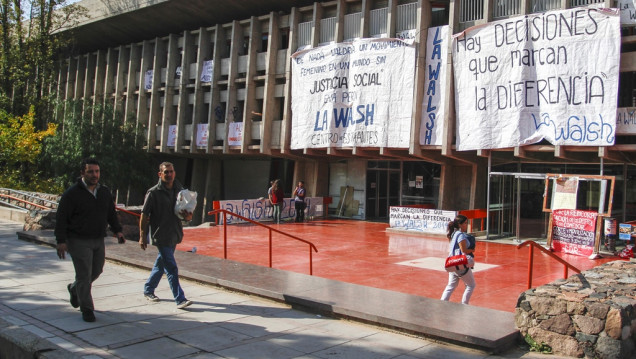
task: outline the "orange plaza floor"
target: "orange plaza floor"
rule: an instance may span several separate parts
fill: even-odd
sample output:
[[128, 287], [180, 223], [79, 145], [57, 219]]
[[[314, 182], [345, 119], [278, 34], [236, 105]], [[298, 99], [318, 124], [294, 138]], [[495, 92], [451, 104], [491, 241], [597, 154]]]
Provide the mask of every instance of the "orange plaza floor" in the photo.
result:
[[[311, 242], [317, 247], [318, 252], [313, 254], [313, 275], [320, 277], [432, 298], [440, 298], [449, 276], [442, 266], [448, 250], [447, 238], [388, 231], [389, 224], [339, 219], [312, 220], [305, 223], [282, 223], [271, 227]], [[510, 312], [514, 311], [519, 294], [527, 289], [529, 248], [516, 249], [516, 245], [496, 243], [489, 241], [478, 241], [475, 256], [476, 260], [475, 275], [477, 286], [469, 304]], [[264, 266], [269, 266], [268, 230], [260, 226], [245, 224], [227, 225], [227, 259]], [[273, 232], [272, 268], [309, 274], [309, 245]], [[187, 252], [197, 246], [197, 254], [223, 258], [223, 226], [204, 226], [185, 229], [183, 242], [176, 248]], [[536, 287], [563, 277], [564, 266], [535, 249], [532, 286]], [[560, 257], [583, 271], [619, 258], [609, 257], [593, 260], [580, 256], [556, 253]], [[453, 294], [451, 301], [459, 302], [465, 286], [461, 282]]]

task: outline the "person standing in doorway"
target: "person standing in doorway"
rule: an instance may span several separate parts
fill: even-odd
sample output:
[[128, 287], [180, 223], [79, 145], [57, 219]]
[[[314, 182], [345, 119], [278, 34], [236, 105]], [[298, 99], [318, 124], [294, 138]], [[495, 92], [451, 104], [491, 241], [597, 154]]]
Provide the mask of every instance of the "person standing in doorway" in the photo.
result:
[[70, 296], [70, 303], [75, 308], [80, 308], [83, 320], [87, 322], [93, 322], [97, 319], [94, 314], [94, 305], [91, 292], [93, 282], [102, 274], [105, 261], [105, 243], [106, 229], [108, 224], [120, 244], [126, 242], [121, 227], [117, 217], [114, 200], [109, 189], [99, 183], [100, 175], [100, 166], [98, 161], [92, 157], [82, 160], [80, 172], [81, 176], [76, 183], [67, 189], [61, 197], [56, 214], [56, 224], [54, 232], [57, 244], [57, 254], [60, 259], [65, 259], [66, 251], [70, 254], [75, 270], [75, 281], [67, 285]]
[[306, 206], [305, 199], [306, 194], [306, 190], [304, 186], [304, 181], [299, 181], [297, 186], [294, 190], [293, 194], [295, 207], [296, 217], [295, 222], [299, 223], [304, 221], [305, 210]]
[[[455, 219], [449, 222], [447, 228], [447, 237], [450, 241], [449, 248], [449, 257], [462, 254], [469, 256], [474, 257], [475, 244], [475, 238], [467, 233], [468, 221], [467, 217], [463, 215], [457, 215]], [[449, 276], [448, 283], [442, 295], [441, 300], [448, 301], [458, 284], [460, 279], [465, 283], [465, 290], [462, 299], [462, 304], [468, 304], [471, 296], [476, 286], [475, 280], [472, 268], [468, 268], [463, 271], [458, 273], [454, 272], [449, 272]]]
[[[154, 293], [165, 271], [175, 301], [179, 309], [187, 308], [193, 302], [187, 299], [180, 285], [178, 274], [178, 267], [174, 255], [177, 244], [181, 243], [183, 236], [183, 227], [181, 221], [174, 211], [178, 193], [182, 190], [182, 186], [175, 179], [176, 175], [173, 164], [169, 162], [164, 162], [160, 164], [158, 173], [159, 179], [158, 183], [147, 191], [142, 210], [140, 221], [140, 237], [139, 242], [142, 250], [146, 250], [149, 237], [152, 245], [157, 246], [158, 254], [149, 277], [144, 286], [144, 295], [147, 300], [155, 302], [160, 300]], [[192, 219], [192, 214], [184, 210], [180, 213], [186, 222]]]
[[282, 206], [284, 198], [284, 193], [280, 185], [280, 180], [276, 179], [273, 184], [268, 193], [270, 202], [273, 208], [273, 221], [278, 224], [280, 223], [280, 218]]

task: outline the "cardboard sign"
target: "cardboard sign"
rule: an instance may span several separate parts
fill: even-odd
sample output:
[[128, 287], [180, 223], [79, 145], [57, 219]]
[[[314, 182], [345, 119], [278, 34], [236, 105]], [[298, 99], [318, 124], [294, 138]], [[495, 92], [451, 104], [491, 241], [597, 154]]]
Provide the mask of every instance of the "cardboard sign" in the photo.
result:
[[595, 241], [596, 220], [599, 213], [592, 211], [588, 211], [568, 209], [559, 209], [552, 212], [553, 219], [552, 226], [552, 246], [555, 251], [559, 252], [584, 256], [589, 256], [593, 254]]

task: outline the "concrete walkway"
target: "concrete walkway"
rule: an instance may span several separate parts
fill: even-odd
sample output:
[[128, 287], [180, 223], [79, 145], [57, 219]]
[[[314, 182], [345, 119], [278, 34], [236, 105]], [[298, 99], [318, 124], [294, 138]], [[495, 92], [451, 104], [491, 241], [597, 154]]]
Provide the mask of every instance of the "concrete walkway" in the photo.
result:
[[[185, 310], [177, 310], [164, 277], [156, 293], [163, 300], [158, 303], [148, 303], [140, 293], [149, 270], [109, 261], [102, 276], [95, 282], [93, 291], [97, 320], [93, 323], [83, 322], [79, 311], [69, 305], [66, 284], [73, 280], [74, 272], [70, 259], [59, 261], [52, 246], [18, 240], [16, 232], [22, 230], [19, 223], [0, 220], [0, 358], [33, 358], [35, 353], [41, 358], [325, 358], [540, 358], [547, 356], [526, 352], [514, 346], [503, 353], [490, 355], [482, 351], [435, 342], [417, 335], [405, 335], [373, 325], [373, 318], [368, 318], [369, 325], [295, 309], [283, 302], [264, 299], [261, 292], [258, 297], [246, 294], [258, 282], [266, 282], [276, 276], [276, 270], [254, 266], [243, 267], [235, 262], [225, 261], [224, 272], [239, 274], [255, 283], [245, 283], [241, 293], [220, 288], [224, 283], [203, 283], [203, 278], [193, 281], [183, 280], [182, 284], [187, 297], [196, 303]], [[117, 246], [110, 238], [106, 254], [113, 255], [128, 252], [137, 254], [135, 266], [150, 264], [157, 252], [138, 250], [135, 243]], [[190, 259], [178, 258], [189, 278], [200, 276], [191, 266], [204, 265], [210, 273], [209, 263], [197, 263], [194, 253], [180, 253]], [[380, 298], [360, 297], [358, 303], [373, 302], [371, 306], [388, 308], [400, 306], [399, 299], [385, 296]], [[310, 290], [304, 298], [308, 309], [321, 310], [310, 303], [319, 303], [326, 307], [328, 297], [313, 299]], [[330, 290], [353, 290], [347, 286], [329, 286]], [[483, 331], [491, 318], [479, 318]], [[276, 299], [279, 294], [273, 292], [264, 296]], [[342, 295], [334, 292], [332, 296], [337, 302]], [[304, 284], [289, 282], [290, 287]], [[364, 304], [360, 313], [369, 311]], [[293, 282], [301, 277], [288, 277]], [[391, 323], [376, 323], [384, 326]]]

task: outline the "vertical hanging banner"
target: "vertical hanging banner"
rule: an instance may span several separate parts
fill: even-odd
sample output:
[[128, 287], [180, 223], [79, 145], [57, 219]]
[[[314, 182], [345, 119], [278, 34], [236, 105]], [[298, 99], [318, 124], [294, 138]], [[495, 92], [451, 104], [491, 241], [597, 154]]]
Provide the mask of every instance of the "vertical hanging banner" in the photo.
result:
[[291, 149], [339, 147], [382, 147], [405, 148], [409, 146], [413, 100], [415, 61], [415, 47], [397, 39], [362, 39], [347, 43], [332, 44], [295, 53], [292, 57], [292, 120]]
[[618, 9], [575, 8], [566, 10], [525, 15], [473, 27], [453, 36], [453, 55], [457, 125], [457, 150], [470, 150], [514, 147], [536, 143], [544, 139], [555, 145], [598, 146], [614, 145], [615, 132], [621, 37]]
[[594, 211], [589, 211], [564, 209], [553, 210], [552, 214], [553, 218], [552, 227], [552, 246], [555, 251], [560, 252], [585, 256], [589, 256], [593, 254], [594, 248], [596, 224], [598, 213]]
[[153, 80], [154, 72], [152, 69], [145, 71], [144, 80], [144, 89], [147, 90], [151, 90], [152, 88], [152, 84]]
[[196, 142], [196, 146], [201, 147], [206, 147], [208, 142], [209, 128], [209, 124], [205, 123], [204, 123], [197, 124]]
[[636, 0], [617, 0], [617, 5], [620, 11], [621, 25], [634, 26], [636, 25]]
[[213, 77], [214, 63], [212, 60], [207, 60], [209, 61], [204, 61], [203, 64], [200, 77], [201, 82], [212, 82]]
[[231, 146], [239, 146], [242, 144], [243, 130], [243, 122], [231, 122], [229, 123], [228, 134], [228, 145]]
[[167, 142], [167, 146], [170, 147], [174, 147], [176, 144], [176, 138], [177, 126], [175, 125], [170, 125], [169, 128]]
[[421, 124], [420, 129], [420, 145], [442, 145], [443, 127], [446, 110], [444, 106], [445, 100], [445, 82], [447, 68], [448, 46], [448, 26], [441, 26], [439, 27], [429, 28], [427, 38], [425, 95], [423, 99]]

